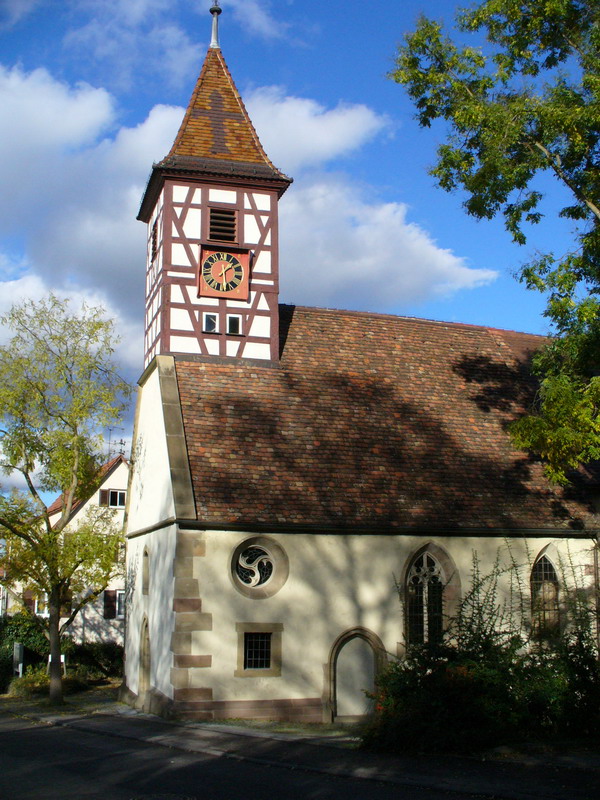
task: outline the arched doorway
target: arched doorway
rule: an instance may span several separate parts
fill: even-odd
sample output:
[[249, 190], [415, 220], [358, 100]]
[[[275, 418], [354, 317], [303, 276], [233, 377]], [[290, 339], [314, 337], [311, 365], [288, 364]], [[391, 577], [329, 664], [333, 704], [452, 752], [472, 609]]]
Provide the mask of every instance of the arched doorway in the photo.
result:
[[371, 713], [373, 706], [373, 700], [367, 697], [367, 693], [373, 692], [376, 677], [386, 660], [385, 650], [380, 638], [367, 629], [363, 628], [354, 628], [339, 636], [331, 650], [329, 665], [330, 683], [330, 703], [333, 718], [339, 721], [353, 721]]
[[150, 686], [150, 644], [148, 622], [147, 618], [144, 617], [141, 628], [140, 639], [139, 667], [138, 688], [138, 700], [139, 704], [144, 705]]

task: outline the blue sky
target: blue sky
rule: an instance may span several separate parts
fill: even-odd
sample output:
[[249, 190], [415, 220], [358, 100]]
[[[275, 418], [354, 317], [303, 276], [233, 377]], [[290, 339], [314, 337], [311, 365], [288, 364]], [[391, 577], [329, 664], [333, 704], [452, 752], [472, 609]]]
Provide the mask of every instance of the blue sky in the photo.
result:
[[[441, 0], [379, 0], [221, 0], [220, 37], [222, 51], [270, 158], [296, 180], [281, 201], [281, 299], [286, 302], [387, 312], [546, 333], [542, 298], [525, 290], [514, 280], [513, 271], [537, 249], [544, 250], [568, 235], [553, 222], [539, 227], [524, 249], [512, 245], [500, 221], [478, 222], [464, 215], [460, 197], [439, 190], [428, 173], [444, 129], [419, 130], [404, 90], [386, 78], [398, 43], [422, 13], [451, 23], [456, 3]], [[210, 0], [0, 0], [0, 171], [3, 187], [0, 200], [0, 311], [19, 298], [36, 297], [49, 290], [105, 306], [117, 319], [123, 340], [119, 354], [135, 378], [141, 371], [145, 245], [143, 225], [134, 219], [152, 163], [167, 155], [211, 39]]]

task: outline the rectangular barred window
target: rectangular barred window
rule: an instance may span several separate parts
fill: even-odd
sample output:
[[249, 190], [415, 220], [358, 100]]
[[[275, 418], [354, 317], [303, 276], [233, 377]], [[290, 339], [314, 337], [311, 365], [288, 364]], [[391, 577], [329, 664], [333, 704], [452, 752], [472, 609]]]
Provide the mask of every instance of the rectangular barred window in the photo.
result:
[[271, 638], [272, 634], [269, 632], [254, 632], [250, 633], [246, 632], [244, 635], [244, 669], [270, 669], [271, 665]]
[[229, 242], [235, 242], [237, 233], [236, 228], [236, 213], [234, 209], [210, 208], [209, 227], [209, 239], [214, 241]]

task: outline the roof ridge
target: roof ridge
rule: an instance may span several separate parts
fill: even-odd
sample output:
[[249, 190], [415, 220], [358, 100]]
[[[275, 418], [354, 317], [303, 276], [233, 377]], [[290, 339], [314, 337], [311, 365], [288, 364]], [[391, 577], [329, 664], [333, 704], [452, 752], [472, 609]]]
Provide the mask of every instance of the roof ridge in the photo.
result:
[[342, 314], [350, 316], [385, 318], [410, 322], [435, 325], [444, 325], [459, 328], [463, 328], [500, 333], [510, 333], [525, 336], [530, 336], [541, 339], [547, 339], [549, 335], [511, 329], [506, 329], [471, 323], [435, 319], [384, 312], [334, 308], [330, 307], [308, 306], [290, 303], [280, 303], [281, 306], [304, 311], [315, 312], [322, 312], [328, 314]]

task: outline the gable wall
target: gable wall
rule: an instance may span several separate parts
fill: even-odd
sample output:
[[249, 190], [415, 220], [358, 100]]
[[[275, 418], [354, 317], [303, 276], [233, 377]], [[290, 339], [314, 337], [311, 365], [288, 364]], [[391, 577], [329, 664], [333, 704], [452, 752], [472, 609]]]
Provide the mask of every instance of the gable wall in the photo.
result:
[[[174, 376], [173, 358], [158, 356], [151, 371], [142, 380], [137, 404], [127, 525], [127, 602], [128, 614], [126, 652], [126, 684], [133, 693], [138, 694], [140, 655], [140, 633], [146, 618], [151, 646], [151, 668], [150, 683], [163, 697], [172, 698], [170, 678], [172, 636], [175, 624], [173, 606], [175, 549], [177, 541], [177, 527], [174, 522], [176, 515], [193, 516], [193, 505], [185, 504], [187, 464], [182, 454], [182, 432], [179, 403]], [[144, 550], [148, 553], [149, 577], [147, 594], [142, 589]]]

